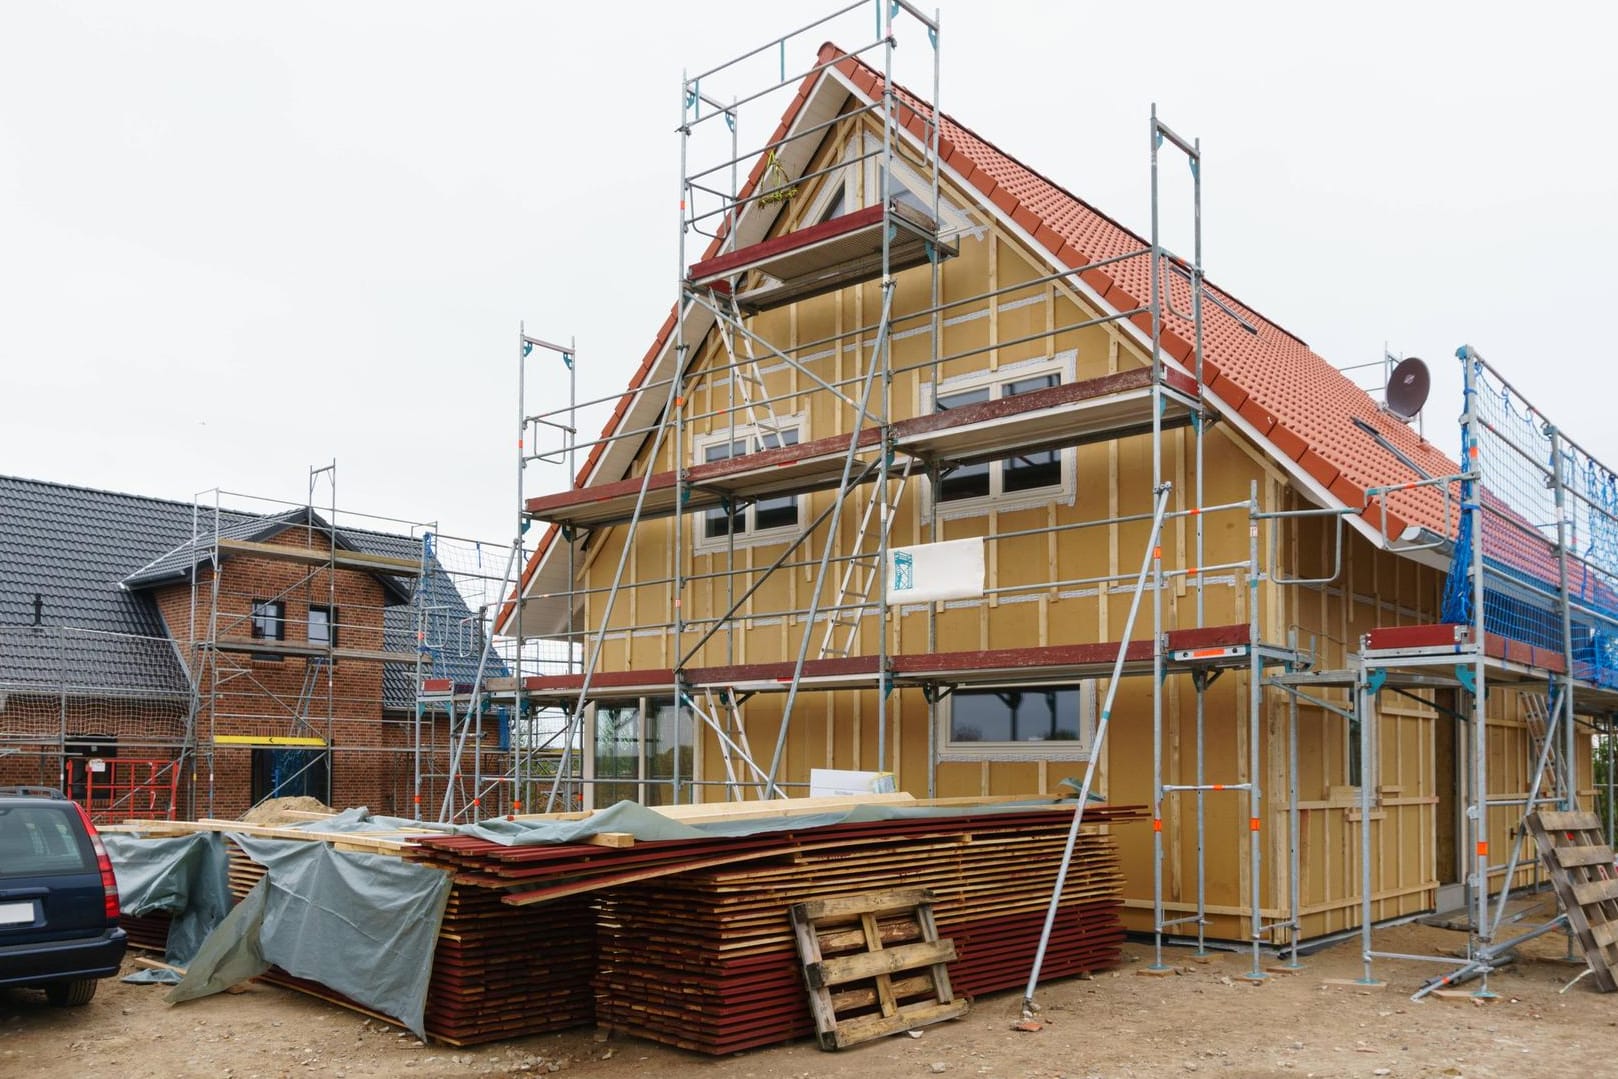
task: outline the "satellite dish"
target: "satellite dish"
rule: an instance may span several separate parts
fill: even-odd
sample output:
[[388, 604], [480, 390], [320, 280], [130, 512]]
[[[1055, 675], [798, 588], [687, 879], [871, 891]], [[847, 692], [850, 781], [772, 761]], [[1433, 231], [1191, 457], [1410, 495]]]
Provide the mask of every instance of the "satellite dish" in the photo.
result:
[[1412, 421], [1420, 412], [1430, 392], [1431, 387], [1430, 376], [1427, 366], [1420, 358], [1408, 357], [1398, 363], [1392, 372], [1385, 391], [1385, 409], [1404, 422]]

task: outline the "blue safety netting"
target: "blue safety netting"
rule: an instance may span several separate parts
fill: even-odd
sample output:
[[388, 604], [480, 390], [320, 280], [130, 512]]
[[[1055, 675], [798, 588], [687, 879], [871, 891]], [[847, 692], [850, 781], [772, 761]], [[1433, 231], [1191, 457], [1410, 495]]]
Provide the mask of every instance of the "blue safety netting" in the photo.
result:
[[1480, 508], [1481, 525], [1475, 535], [1471, 512], [1463, 514], [1444, 594], [1444, 622], [1474, 623], [1474, 563], [1482, 564], [1484, 632], [1560, 655], [1564, 652], [1564, 608], [1571, 624], [1571, 670], [1579, 679], [1618, 689], [1618, 477], [1558, 432], [1556, 427], [1465, 347], [1458, 354], [1470, 368], [1469, 405], [1462, 423], [1462, 460], [1472, 462], [1478, 479], [1462, 482], [1462, 509]]

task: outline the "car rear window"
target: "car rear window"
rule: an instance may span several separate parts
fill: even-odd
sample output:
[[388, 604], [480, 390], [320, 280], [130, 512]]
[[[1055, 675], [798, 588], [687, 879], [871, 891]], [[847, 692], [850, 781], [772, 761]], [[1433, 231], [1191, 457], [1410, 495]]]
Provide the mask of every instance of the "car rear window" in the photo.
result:
[[94, 871], [93, 853], [76, 819], [72, 805], [56, 804], [0, 806], [0, 876], [50, 875]]

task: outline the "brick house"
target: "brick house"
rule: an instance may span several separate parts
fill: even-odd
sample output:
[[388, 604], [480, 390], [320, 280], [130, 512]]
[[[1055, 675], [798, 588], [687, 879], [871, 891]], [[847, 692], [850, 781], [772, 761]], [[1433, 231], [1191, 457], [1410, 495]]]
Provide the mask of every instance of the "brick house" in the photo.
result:
[[462, 624], [474, 616], [415, 536], [330, 526], [317, 511], [302, 507], [269, 514], [241, 512], [3, 476], [0, 489], [0, 782], [62, 785], [106, 817], [236, 815], [267, 796], [305, 793], [337, 806], [366, 805], [379, 812], [413, 815], [419, 773], [423, 800], [432, 805], [434, 765], [417, 766], [449, 745], [446, 717], [417, 719], [417, 686], [422, 673], [466, 679], [467, 658], [427, 644], [418, 668], [418, 632], [433, 621]]

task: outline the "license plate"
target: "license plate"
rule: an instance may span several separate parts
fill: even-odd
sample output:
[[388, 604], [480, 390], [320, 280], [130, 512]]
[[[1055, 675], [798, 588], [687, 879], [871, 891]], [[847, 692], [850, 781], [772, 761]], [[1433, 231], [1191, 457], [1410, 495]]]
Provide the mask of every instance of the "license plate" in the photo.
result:
[[36, 920], [35, 905], [32, 901], [22, 902], [0, 903], [0, 925], [7, 925], [30, 924]]

